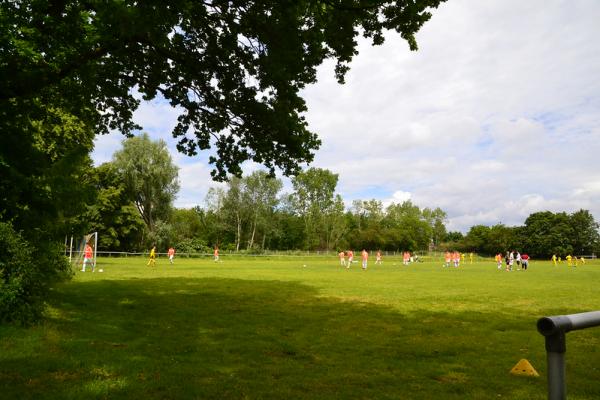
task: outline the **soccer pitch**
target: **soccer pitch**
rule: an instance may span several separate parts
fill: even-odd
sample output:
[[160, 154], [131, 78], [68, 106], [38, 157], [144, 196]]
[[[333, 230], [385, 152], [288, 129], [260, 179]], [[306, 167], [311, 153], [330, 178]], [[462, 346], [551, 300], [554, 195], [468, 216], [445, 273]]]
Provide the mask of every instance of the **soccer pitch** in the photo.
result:
[[[358, 263], [345, 270], [335, 257], [269, 257], [246, 258], [223, 256], [220, 264], [208, 259], [176, 258], [174, 266], [161, 257], [153, 269], [141, 258], [100, 258], [98, 267], [105, 272], [77, 272], [73, 280], [52, 290], [46, 323], [31, 328], [0, 326], [0, 391], [2, 399], [136, 399], [545, 399], [547, 387], [545, 342], [534, 325], [541, 316], [600, 310], [600, 263], [593, 261], [575, 268], [533, 260], [528, 271], [498, 271], [493, 260], [467, 263], [459, 268], [442, 268], [442, 260], [401, 266], [401, 259], [385, 258], [382, 267], [371, 261], [367, 272]], [[569, 399], [600, 399], [600, 327], [567, 334], [567, 391]], [[522, 358], [528, 359], [541, 376], [537, 378], [511, 376], [508, 371]]]

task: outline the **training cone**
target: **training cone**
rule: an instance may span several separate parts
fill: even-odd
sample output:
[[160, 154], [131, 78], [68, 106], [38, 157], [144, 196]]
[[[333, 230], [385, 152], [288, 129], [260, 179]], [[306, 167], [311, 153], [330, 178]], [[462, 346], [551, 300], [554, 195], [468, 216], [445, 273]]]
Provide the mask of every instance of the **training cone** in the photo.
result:
[[538, 373], [533, 367], [528, 360], [524, 359], [522, 359], [511, 369], [510, 373], [514, 375], [529, 376], [539, 377]]

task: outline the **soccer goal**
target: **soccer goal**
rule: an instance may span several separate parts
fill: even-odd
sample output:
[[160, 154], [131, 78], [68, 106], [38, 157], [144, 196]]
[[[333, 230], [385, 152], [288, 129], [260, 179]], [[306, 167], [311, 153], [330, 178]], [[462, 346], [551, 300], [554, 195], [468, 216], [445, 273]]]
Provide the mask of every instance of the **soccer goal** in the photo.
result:
[[69, 260], [73, 266], [82, 267], [86, 252], [86, 245], [89, 245], [91, 248], [91, 257], [89, 261], [91, 264], [92, 269], [95, 269], [96, 264], [97, 250], [98, 232], [94, 232], [86, 235], [74, 242], [72, 236], [71, 239], [69, 254]]

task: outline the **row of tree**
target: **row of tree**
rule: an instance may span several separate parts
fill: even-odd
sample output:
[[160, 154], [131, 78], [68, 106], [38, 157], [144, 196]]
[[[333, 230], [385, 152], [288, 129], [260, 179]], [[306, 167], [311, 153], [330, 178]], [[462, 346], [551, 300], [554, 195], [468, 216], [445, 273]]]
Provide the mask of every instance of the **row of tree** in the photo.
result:
[[558, 256], [574, 255], [592, 255], [600, 252], [600, 236], [598, 230], [599, 226], [590, 212], [586, 210], [580, 210], [570, 214], [563, 212], [555, 213], [547, 211], [533, 213], [526, 219], [523, 226], [509, 227], [500, 224], [490, 227], [482, 225], [473, 226], [464, 237], [460, 232], [451, 232], [448, 236], [449, 242], [446, 246], [455, 247], [464, 251], [476, 251], [483, 254], [494, 254], [508, 250], [518, 250], [527, 252], [531, 256], [541, 258], [548, 258], [554, 254]]
[[324, 169], [311, 168], [292, 177], [293, 193], [282, 193], [283, 183], [262, 170], [242, 178], [232, 177], [225, 187], [214, 187], [209, 190], [203, 205], [190, 209], [177, 209], [172, 206], [178, 188], [177, 171], [163, 141], [153, 142], [146, 134], [123, 141], [123, 148], [115, 153], [112, 161], [90, 170], [89, 177], [95, 195], [83, 213], [73, 221], [72, 228], [75, 234], [96, 230], [100, 233], [99, 248], [107, 250], [141, 250], [155, 244], [163, 248], [171, 245], [187, 251], [205, 251], [208, 247], [217, 246], [234, 251], [262, 251], [266, 249], [288, 249], [330, 250], [352, 247], [380, 248], [387, 250], [410, 249], [425, 249], [444, 240], [446, 233], [445, 224], [446, 214], [440, 209], [421, 209], [410, 202], [389, 205], [386, 209], [379, 200], [355, 200], [348, 211], [341, 197], [337, 192], [338, 175]]

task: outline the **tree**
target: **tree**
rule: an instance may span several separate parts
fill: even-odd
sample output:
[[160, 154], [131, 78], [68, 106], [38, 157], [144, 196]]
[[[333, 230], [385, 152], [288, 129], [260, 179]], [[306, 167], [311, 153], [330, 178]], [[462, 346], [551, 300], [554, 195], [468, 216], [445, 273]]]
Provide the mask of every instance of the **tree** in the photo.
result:
[[203, 236], [203, 232], [202, 215], [199, 208], [192, 208], [188, 209], [182, 208], [177, 208], [173, 210], [171, 218], [171, 224], [175, 233], [174, 243], [170, 243], [173, 245], [187, 239], [195, 239]]
[[396, 238], [396, 240], [392, 239], [395, 244], [397, 249], [411, 250], [424, 249], [428, 248], [432, 234], [430, 225], [426, 220], [418, 206], [413, 205], [411, 201], [406, 201], [401, 204], [391, 204], [386, 211], [386, 222], [395, 234], [391, 238]]
[[[294, 188], [293, 199], [294, 208], [299, 215], [303, 218], [305, 226], [305, 248], [329, 247], [329, 242], [328, 238], [332, 229], [340, 228], [331, 219], [338, 219], [340, 211], [339, 206], [340, 199], [336, 198], [334, 195], [338, 179], [338, 175], [331, 172], [329, 170], [317, 168], [310, 168], [292, 179], [292, 184]], [[343, 216], [343, 207], [341, 214]]]
[[531, 255], [538, 258], [551, 256], [553, 254], [564, 256], [574, 251], [571, 242], [573, 235], [573, 228], [570, 222], [569, 216], [564, 212], [555, 214], [549, 211], [532, 213], [526, 220], [523, 234], [526, 239], [525, 243]]
[[428, 208], [422, 209], [423, 216], [430, 226], [432, 235], [431, 239], [432, 243], [436, 246], [445, 239], [446, 235], [446, 230], [445, 223], [447, 218], [447, 214], [443, 210], [438, 207], [432, 210]]
[[[462, 240], [462, 245], [461, 247], [465, 250], [474, 251], [479, 253], [483, 252], [483, 249], [489, 240], [490, 232], [490, 227], [482, 225], [476, 225], [471, 227], [467, 234]], [[507, 249], [505, 248], [499, 251], [503, 251]]]
[[134, 204], [132, 198], [127, 190], [123, 177], [118, 173], [114, 164], [109, 162], [101, 165], [94, 170], [94, 178], [97, 194], [95, 201], [87, 207], [87, 211], [81, 216], [82, 224], [86, 224], [86, 231], [97, 231], [99, 235], [98, 249], [123, 250], [138, 250], [145, 227], [144, 222]]
[[270, 222], [274, 211], [279, 202], [278, 194], [283, 185], [281, 180], [271, 177], [265, 171], [255, 171], [249, 176], [244, 178], [245, 183], [243, 196], [245, 205], [249, 207], [251, 218], [251, 233], [248, 240], [248, 249], [253, 248], [256, 236], [257, 228], [262, 229], [262, 249], [264, 246], [267, 235], [273, 228]]
[[123, 177], [127, 190], [132, 197], [137, 208], [151, 235], [155, 231], [156, 220], [168, 221], [174, 198], [179, 189], [178, 179], [178, 168], [173, 163], [164, 141], [160, 140], [156, 142], [152, 141], [146, 133], [123, 141], [123, 148], [113, 155], [113, 163], [116, 169]]
[[593, 215], [587, 210], [582, 209], [570, 215], [571, 224], [573, 231], [572, 244], [575, 254], [584, 255], [589, 255], [593, 253], [599, 244], [600, 240], [600, 235], [598, 231], [599, 225], [594, 219]]
[[55, 2], [24, 0], [0, 2], [0, 77], [0, 131], [4, 132], [22, 115], [34, 112], [45, 113], [44, 105], [58, 106], [101, 134], [117, 128], [127, 135], [139, 128], [133, 120], [133, 113], [140, 102], [135, 93], [139, 92], [144, 100], [153, 99], [159, 94], [182, 112], [172, 134], [179, 139], [179, 150], [191, 155], [214, 146], [216, 153], [209, 160], [214, 164], [213, 177], [224, 181], [228, 172], [240, 175], [242, 161], [252, 160], [273, 169], [279, 167], [287, 174], [298, 173], [300, 163], [311, 161], [320, 143], [315, 134], [309, 131], [302, 113], [307, 109], [299, 93], [305, 86], [316, 81], [316, 68], [326, 59], [336, 59], [335, 76], [342, 83], [356, 50], [359, 33], [377, 45], [384, 43], [384, 30], [395, 30], [407, 41], [411, 50], [417, 50], [415, 34], [431, 16], [429, 10], [438, 6], [442, 0], [381, 1], [369, 0], [301, 0], [273, 2], [170, 0], [82, 2], [71, 0]]
[[212, 233], [208, 237], [208, 242], [220, 246], [223, 241], [223, 236], [227, 230], [226, 211], [224, 208], [225, 204], [226, 194], [225, 189], [210, 187], [205, 198], [206, 210], [198, 210], [202, 220], [205, 231], [209, 231]]
[[235, 252], [239, 251], [242, 239], [242, 226], [246, 219], [247, 218], [248, 210], [247, 204], [245, 204], [243, 196], [245, 183], [240, 178], [234, 177], [228, 182], [228, 189], [224, 199], [223, 208], [229, 222], [229, 226], [232, 227], [235, 233]]

